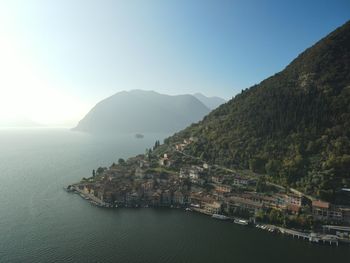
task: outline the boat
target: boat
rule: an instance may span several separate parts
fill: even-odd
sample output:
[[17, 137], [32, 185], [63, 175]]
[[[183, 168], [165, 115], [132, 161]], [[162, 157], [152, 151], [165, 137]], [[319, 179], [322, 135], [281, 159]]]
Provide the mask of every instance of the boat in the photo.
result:
[[221, 220], [227, 220], [230, 218], [224, 215], [218, 214], [213, 214], [212, 217], [213, 218]]
[[248, 221], [246, 220], [240, 219], [236, 219], [235, 218], [234, 223], [242, 225], [248, 225]]
[[192, 211], [192, 209], [190, 208], [186, 208], [185, 211]]
[[145, 135], [139, 133], [135, 134], [135, 136], [137, 139], [141, 139], [145, 137], [143, 136]]

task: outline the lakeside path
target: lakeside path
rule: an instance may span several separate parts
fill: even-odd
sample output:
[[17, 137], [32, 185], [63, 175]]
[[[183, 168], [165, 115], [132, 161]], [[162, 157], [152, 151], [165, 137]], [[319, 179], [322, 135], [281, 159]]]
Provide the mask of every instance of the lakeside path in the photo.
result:
[[72, 184], [73, 192], [74, 192], [79, 195], [86, 200], [89, 201], [95, 205], [105, 207], [107, 207], [107, 204], [100, 199], [91, 194], [88, 194], [79, 189], [80, 188], [73, 185]]

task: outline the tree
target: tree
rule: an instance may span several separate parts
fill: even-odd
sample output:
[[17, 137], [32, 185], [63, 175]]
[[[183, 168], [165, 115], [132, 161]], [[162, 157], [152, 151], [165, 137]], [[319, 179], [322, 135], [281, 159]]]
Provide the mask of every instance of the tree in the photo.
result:
[[99, 175], [103, 173], [105, 169], [103, 167], [99, 167], [96, 172], [98, 175]]
[[160, 141], [158, 140], [157, 139], [153, 147], [153, 150], [157, 149], [160, 145]]
[[125, 164], [125, 160], [123, 158], [119, 158], [118, 161], [119, 166], [120, 165], [124, 165]]
[[271, 176], [277, 176], [279, 171], [281, 168], [281, 162], [277, 160], [269, 160], [265, 166], [266, 173]]
[[256, 157], [249, 160], [249, 167], [253, 172], [264, 173], [265, 171], [265, 160], [261, 159], [263, 158]]
[[266, 178], [262, 176], [260, 178], [259, 176], [256, 186], [256, 192], [266, 192], [267, 188], [268, 188], [266, 182]]
[[92, 176], [95, 177], [96, 173], [94, 169], [92, 171]]

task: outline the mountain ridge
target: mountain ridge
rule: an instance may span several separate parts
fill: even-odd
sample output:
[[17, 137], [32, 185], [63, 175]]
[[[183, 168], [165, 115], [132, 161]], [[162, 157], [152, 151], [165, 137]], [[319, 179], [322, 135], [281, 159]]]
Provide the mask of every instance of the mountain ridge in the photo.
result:
[[209, 113], [210, 109], [199, 100], [191, 95], [167, 95], [158, 93], [154, 91], [138, 90], [133, 90], [129, 91], [121, 91], [97, 103], [78, 124], [73, 130], [95, 133], [132, 132], [174, 132], [181, 129], [194, 122], [198, 121], [204, 116]]
[[211, 112], [201, 121], [167, 139], [165, 143], [175, 143], [191, 136], [200, 139], [186, 150], [189, 154], [200, 157], [204, 160], [230, 167], [248, 168], [256, 172], [267, 174], [271, 181], [297, 188], [307, 193], [315, 195], [328, 200], [334, 199], [337, 190], [350, 185], [350, 67], [350, 22], [347, 22], [303, 52], [280, 72], [243, 91], [232, 99]]
[[227, 101], [222, 98], [215, 96], [208, 97], [204, 95], [201, 93], [194, 93], [193, 96], [194, 96], [198, 99], [209, 108], [212, 110], [216, 108], [222, 104], [226, 102]]

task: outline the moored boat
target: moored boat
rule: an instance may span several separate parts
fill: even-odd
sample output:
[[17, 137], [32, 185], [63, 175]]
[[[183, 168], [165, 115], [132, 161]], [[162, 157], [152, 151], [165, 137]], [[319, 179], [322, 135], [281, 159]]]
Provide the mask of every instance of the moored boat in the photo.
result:
[[230, 218], [224, 215], [218, 214], [214, 214], [213, 213], [212, 218], [223, 220], [227, 220]]
[[246, 220], [240, 219], [236, 219], [235, 218], [234, 223], [242, 225], [248, 225], [248, 221]]

